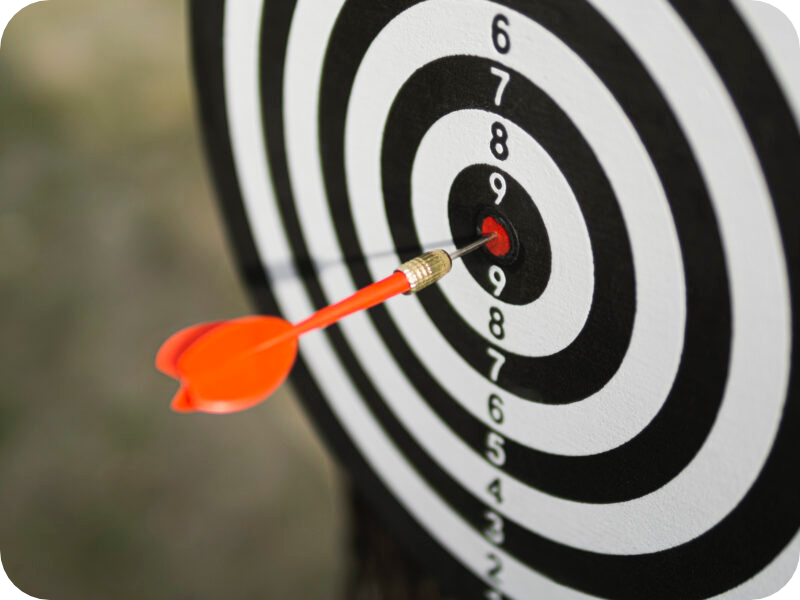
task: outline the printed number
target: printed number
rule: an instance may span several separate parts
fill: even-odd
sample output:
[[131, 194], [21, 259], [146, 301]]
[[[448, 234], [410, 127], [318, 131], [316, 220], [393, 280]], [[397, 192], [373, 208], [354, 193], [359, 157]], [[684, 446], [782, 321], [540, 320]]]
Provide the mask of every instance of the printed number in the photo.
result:
[[489, 329], [493, 336], [499, 340], [501, 340], [505, 337], [504, 330], [504, 317], [501, 311], [495, 307], [491, 307], [489, 312], [490, 316]]
[[506, 285], [506, 277], [504, 271], [499, 267], [493, 264], [489, 269], [488, 275], [491, 282], [495, 287], [493, 294], [496, 298], [500, 296]]
[[494, 17], [492, 25], [492, 38], [495, 49], [501, 54], [506, 54], [509, 52], [511, 45], [510, 37], [508, 32], [509, 22], [508, 18], [503, 15], [499, 14]]
[[494, 497], [498, 504], [501, 504], [503, 501], [501, 493], [501, 484], [500, 479], [495, 479], [488, 485], [487, 489], [492, 496]]
[[494, 171], [489, 178], [489, 183], [492, 190], [496, 194], [495, 203], [496, 205], [500, 205], [504, 199], [507, 191], [507, 184], [503, 174]]
[[503, 596], [502, 595], [499, 591], [492, 589], [490, 589], [485, 592], [485, 598], [488, 600], [503, 600]]
[[509, 155], [508, 144], [508, 134], [506, 129], [501, 122], [494, 122], [491, 129], [492, 135], [490, 146], [491, 153], [499, 160], [503, 161], [507, 159]]
[[486, 457], [490, 462], [499, 467], [504, 466], [506, 459], [506, 455], [504, 447], [504, 438], [495, 432], [491, 431], [487, 434], [486, 443]]
[[501, 106], [504, 92], [510, 80], [510, 74], [502, 69], [493, 66], [489, 68], [491, 74], [499, 78], [499, 84], [495, 95], [494, 102], [497, 107]]
[[492, 567], [488, 570], [487, 574], [489, 579], [495, 583], [499, 583], [499, 575], [502, 570], [502, 563], [498, 556], [493, 553], [488, 553], [487, 557], [492, 563]]
[[493, 421], [497, 424], [502, 424], [504, 420], [504, 414], [502, 410], [503, 402], [501, 398], [495, 394], [489, 396], [488, 402], [489, 410], [489, 414]]
[[491, 380], [496, 382], [499, 377], [500, 371], [506, 360], [506, 357], [501, 353], [495, 349], [490, 347], [491, 348], [487, 348], [487, 354], [494, 359], [494, 363], [491, 368], [489, 376]]
[[484, 534], [487, 539], [496, 545], [501, 545], [504, 541], [504, 534], [503, 527], [504, 523], [502, 517], [493, 511], [485, 511], [484, 516], [489, 522], [488, 527], [484, 530]]

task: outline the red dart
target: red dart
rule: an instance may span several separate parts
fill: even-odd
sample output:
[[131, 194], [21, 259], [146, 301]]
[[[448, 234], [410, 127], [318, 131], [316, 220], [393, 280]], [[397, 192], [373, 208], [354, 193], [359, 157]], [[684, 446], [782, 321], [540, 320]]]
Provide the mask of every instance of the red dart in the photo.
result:
[[451, 270], [452, 261], [494, 240], [497, 234], [492, 234], [451, 254], [441, 250], [432, 251], [403, 264], [394, 274], [362, 289], [346, 299], [322, 309], [296, 326], [277, 316], [251, 316], [229, 321], [205, 323], [191, 326], [176, 333], [166, 340], [157, 353], [155, 364], [160, 371], [178, 380], [181, 385], [170, 405], [175, 412], [199, 412], [223, 414], [245, 410], [261, 402], [273, 393], [287, 378], [296, 359], [299, 336], [316, 329], [324, 329], [350, 314], [373, 307], [399, 294], [417, 292], [437, 281]]

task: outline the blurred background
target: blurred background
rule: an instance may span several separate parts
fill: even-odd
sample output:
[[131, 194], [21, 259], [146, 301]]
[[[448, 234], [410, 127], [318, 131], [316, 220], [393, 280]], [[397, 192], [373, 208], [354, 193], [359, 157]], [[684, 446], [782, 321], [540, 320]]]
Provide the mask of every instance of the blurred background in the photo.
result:
[[14, 18], [4, 34], [0, 51], [0, 474], [0, 550], [3, 566], [14, 583], [28, 594], [44, 599], [339, 598], [346, 568], [346, 510], [338, 473], [289, 389], [255, 410], [229, 417], [177, 416], [167, 409], [176, 385], [153, 369], [154, 352], [169, 333], [193, 322], [238, 316], [251, 310], [237, 273], [216, 206], [197, 121], [188, 44], [187, 8], [184, 1], [63, 0], [33, 4]]

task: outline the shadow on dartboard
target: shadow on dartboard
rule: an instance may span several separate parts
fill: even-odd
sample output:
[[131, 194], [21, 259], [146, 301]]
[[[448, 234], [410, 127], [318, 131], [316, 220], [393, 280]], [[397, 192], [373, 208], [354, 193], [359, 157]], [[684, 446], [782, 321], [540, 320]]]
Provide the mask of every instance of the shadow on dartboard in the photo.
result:
[[[437, 285], [413, 297], [393, 300], [303, 341], [293, 380], [319, 429], [351, 474], [364, 501], [420, 565], [458, 598], [753, 598], [774, 593], [790, 579], [798, 560], [800, 518], [797, 327], [800, 292], [800, 106], [784, 76], [798, 56], [777, 52], [769, 22], [727, 1], [389, 1], [351, 0], [344, 2], [193, 2], [194, 54], [208, 148], [237, 256], [260, 310], [296, 321], [389, 273], [396, 265], [449, 239], [454, 246], [470, 241], [487, 210], [503, 218], [519, 240], [518, 256], [503, 264], [486, 251], [471, 254]], [[272, 266], [294, 261], [295, 277], [272, 276]], [[363, 545], [360, 558], [370, 564], [374, 548]]]

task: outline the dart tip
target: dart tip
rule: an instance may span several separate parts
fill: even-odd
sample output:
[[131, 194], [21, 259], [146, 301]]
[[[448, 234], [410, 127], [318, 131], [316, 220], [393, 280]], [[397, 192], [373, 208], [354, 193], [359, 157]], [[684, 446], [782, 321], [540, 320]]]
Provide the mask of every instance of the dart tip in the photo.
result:
[[450, 254], [451, 261], [463, 257], [486, 245], [491, 243], [497, 239], [498, 233], [494, 231], [490, 232], [484, 232], [487, 234], [476, 241], [462, 248], [456, 250]]

